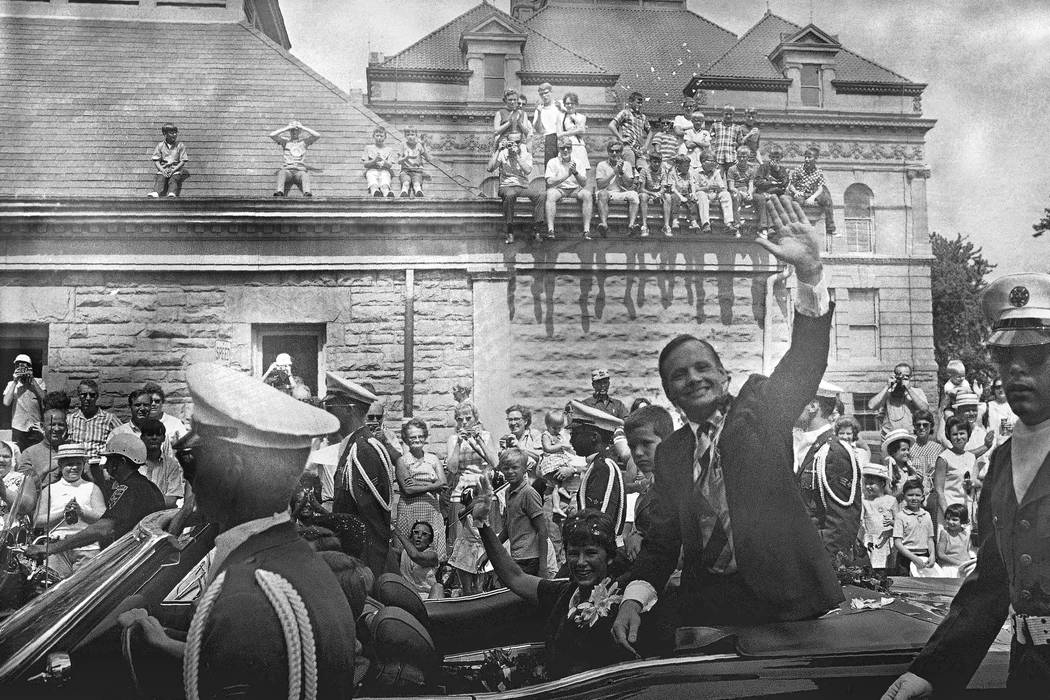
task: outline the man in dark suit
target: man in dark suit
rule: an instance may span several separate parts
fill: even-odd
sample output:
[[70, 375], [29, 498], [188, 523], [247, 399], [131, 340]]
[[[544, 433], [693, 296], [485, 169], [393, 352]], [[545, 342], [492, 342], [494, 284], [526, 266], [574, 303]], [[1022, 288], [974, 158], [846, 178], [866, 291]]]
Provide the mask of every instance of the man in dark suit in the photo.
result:
[[851, 560], [851, 551], [856, 541], [862, 515], [861, 474], [856, 455], [852, 447], [842, 443], [836, 436], [832, 419], [843, 411], [839, 398], [840, 388], [822, 380], [813, 400], [808, 403], [799, 418], [794, 435], [796, 459], [801, 455], [801, 461], [797, 466], [798, 482], [805, 507], [834, 565], [840, 552]]
[[1007, 689], [1010, 697], [1045, 698], [1050, 684], [1050, 275], [1029, 273], [1001, 277], [987, 288], [982, 301], [986, 317], [994, 325], [987, 344], [1002, 380], [1010, 407], [1018, 417], [1011, 438], [995, 449], [980, 497], [977, 516], [980, 539], [977, 563], [953, 601], [948, 615], [909, 669], [887, 691], [883, 700], [906, 700], [914, 697], [957, 697], [973, 675], [1010, 613], [1013, 633]]
[[796, 267], [798, 295], [791, 346], [770, 377], [751, 375], [735, 398], [728, 395], [729, 375], [711, 344], [691, 336], [677, 336], [661, 352], [659, 366], [665, 394], [689, 421], [657, 447], [655, 487], [660, 505], [634, 565], [613, 630], [615, 639], [629, 648], [636, 641], [642, 613], [654, 606], [684, 549], [684, 562], [677, 602], [668, 595], [654, 621], [671, 620], [674, 625], [735, 624], [818, 617], [844, 598], [818, 535], [805, 511], [793, 474], [791, 430], [803, 407], [812, 399], [826, 367], [832, 314], [820, 258], [820, 241], [800, 205], [782, 197], [768, 202], [778, 235], [755, 241], [783, 262]]
[[185, 697], [283, 699], [313, 685], [319, 698], [352, 696], [355, 631], [351, 607], [330, 567], [300, 538], [287, 510], [315, 436], [332, 433], [338, 428], [336, 419], [244, 374], [216, 364], [200, 364], [187, 369], [187, 385], [194, 404], [192, 433], [183, 438], [179, 448], [192, 454], [193, 474], [189, 474], [201, 517], [218, 525], [213, 559], [184, 644], [166, 636], [158, 620], [138, 609], [121, 624], [141, 624], [151, 644], [182, 660]]
[[327, 372], [327, 395], [323, 405], [340, 420], [340, 433], [346, 435], [339, 444], [339, 456], [334, 477], [334, 490], [333, 513], [349, 513], [361, 519], [367, 530], [367, 538], [362, 557], [377, 579], [386, 572], [391, 533], [390, 527], [392, 487], [391, 480], [395, 465], [400, 453], [382, 428], [384, 407], [371, 388], [346, 379], [332, 372]]

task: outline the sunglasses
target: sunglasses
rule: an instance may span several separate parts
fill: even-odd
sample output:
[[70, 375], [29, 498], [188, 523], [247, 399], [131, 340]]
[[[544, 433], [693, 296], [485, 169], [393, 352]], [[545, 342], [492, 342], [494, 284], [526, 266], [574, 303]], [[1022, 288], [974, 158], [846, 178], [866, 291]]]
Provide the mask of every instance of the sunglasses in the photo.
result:
[[557, 149], [561, 151], [572, 150], [572, 146], [561, 146]]
[[998, 364], [1009, 364], [1017, 359], [1021, 360], [1030, 368], [1041, 366], [1050, 356], [1050, 345], [1036, 345], [1032, 346], [1021, 346], [1005, 347], [993, 346], [989, 350], [992, 361]]
[[93, 397], [97, 397], [99, 393], [93, 392], [81, 392], [80, 391], [79, 396], [87, 398]]

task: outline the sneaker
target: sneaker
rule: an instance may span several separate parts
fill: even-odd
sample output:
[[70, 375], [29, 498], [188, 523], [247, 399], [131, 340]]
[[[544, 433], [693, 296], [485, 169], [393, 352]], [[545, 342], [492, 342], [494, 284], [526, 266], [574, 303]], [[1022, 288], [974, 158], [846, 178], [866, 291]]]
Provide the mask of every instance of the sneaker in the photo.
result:
[[663, 228], [663, 232], [664, 236], [669, 238], [672, 237], [673, 233], [672, 232], [672, 228], [666, 225]]
[[591, 235], [589, 228], [588, 230], [584, 230], [582, 236], [583, 240], [590, 241], [594, 240]]
[[635, 223], [628, 226], [628, 237], [633, 237], [639, 235], [642, 228], [640, 224]]
[[766, 228], [762, 228], [757, 231], [757, 238], [768, 239], [769, 230]]
[[173, 192], [170, 192], [165, 195], [169, 198], [176, 198], [179, 196]]
[[[159, 193], [157, 192], [151, 192], [146, 195], [149, 198], [159, 198]], [[275, 196], [277, 196], [277, 193], [275, 193]]]
[[694, 232], [702, 230], [698, 222], [694, 220], [690, 222], [689, 226], [689, 230]]
[[640, 237], [645, 238], [649, 236], [649, 228], [646, 226], [641, 226], [640, 229], [640, 234], [639, 232]]
[[393, 191], [389, 191], [386, 195], [387, 198], [394, 198], [396, 197]]
[[507, 232], [505, 238], [505, 244], [512, 244], [515, 242], [515, 238], [513, 233], [511, 232]]
[[608, 225], [605, 223], [598, 223], [597, 229], [598, 235], [602, 238], [607, 238], [609, 229]]
[[729, 222], [726, 226], [727, 232], [731, 233], [734, 237], [739, 238], [741, 237], [739, 226], [734, 222]]
[[681, 226], [681, 222], [677, 219], [672, 223], [671, 228], [674, 232], [680, 230]]
[[711, 233], [712, 229], [710, 223], [704, 223], [701, 228], [701, 232], [707, 234]]
[[375, 198], [382, 198], [383, 196], [382, 192], [380, 190], [377, 190], [373, 191], [372, 196]]
[[832, 237], [836, 237], [839, 235], [836, 228], [833, 224], [826, 224], [826, 232], [828, 236]]
[[403, 198], [407, 198], [411, 196], [408, 190], [402, 190], [400, 193], [400, 197]]
[[424, 193], [421, 189], [417, 189], [414, 196], [417, 198], [421, 198], [424, 197]]
[[547, 240], [554, 240], [556, 237], [555, 231], [552, 229], [548, 229], [546, 233], [544, 234], [544, 238]]

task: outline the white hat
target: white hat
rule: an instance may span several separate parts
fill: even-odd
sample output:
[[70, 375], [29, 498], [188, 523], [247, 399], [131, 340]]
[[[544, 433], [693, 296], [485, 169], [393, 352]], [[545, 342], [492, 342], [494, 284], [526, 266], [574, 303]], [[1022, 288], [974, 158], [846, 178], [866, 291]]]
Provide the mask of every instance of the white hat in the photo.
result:
[[844, 390], [840, 387], [825, 380], [821, 380], [817, 388], [816, 396], [826, 398], [837, 399]]
[[79, 443], [71, 443], [60, 445], [58, 449], [57, 459], [76, 458], [82, 459], [87, 457], [87, 453], [84, 445]]
[[989, 346], [1032, 346], [1050, 343], [1050, 275], [1042, 273], [1023, 273], [1001, 277], [990, 284], [982, 294], [982, 305], [985, 316], [992, 325], [992, 332], [987, 342]]
[[610, 378], [610, 373], [608, 369], [604, 368], [598, 368], [591, 371], [591, 381], [597, 381]]
[[883, 437], [881, 445], [883, 455], [888, 453], [889, 445], [900, 440], [906, 441], [912, 446], [915, 442], [915, 436], [904, 428], [899, 428], [887, 432]]
[[378, 396], [359, 384], [343, 377], [331, 371], [326, 371], [326, 390], [328, 394], [342, 394], [357, 402], [371, 405], [373, 403], [378, 400]]
[[571, 407], [572, 417], [573, 424], [589, 424], [606, 431], [611, 432], [623, 427], [623, 421], [615, 416], [606, 412], [572, 399], [569, 403]]
[[889, 474], [889, 470], [886, 465], [876, 462], [868, 462], [861, 469], [863, 476], [872, 476], [881, 478], [888, 482], [890, 478]]
[[31, 365], [32, 361], [27, 354], [18, 354], [14, 360], [14, 364], [21, 362], [27, 363]]
[[980, 402], [977, 394], [973, 392], [960, 392], [956, 395], [953, 407], [971, 406], [978, 406]]
[[339, 424], [336, 418], [323, 410], [313, 407], [238, 371], [213, 363], [203, 363], [190, 366], [186, 373], [188, 389], [194, 403], [193, 420], [195, 425], [222, 429], [222, 438], [232, 443], [256, 447], [279, 449], [296, 449], [310, 446], [314, 437], [329, 434], [338, 430]]
[[289, 354], [285, 353], [280, 353], [275, 357], [274, 363], [278, 365], [292, 365], [292, 360]]

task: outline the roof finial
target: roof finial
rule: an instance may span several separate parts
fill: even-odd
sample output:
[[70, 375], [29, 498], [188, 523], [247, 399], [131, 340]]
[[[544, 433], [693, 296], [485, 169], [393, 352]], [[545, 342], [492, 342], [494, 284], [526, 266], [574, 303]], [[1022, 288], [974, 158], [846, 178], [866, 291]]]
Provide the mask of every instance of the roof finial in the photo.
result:
[[809, 23], [813, 25], [813, 0], [810, 0], [810, 12]]

